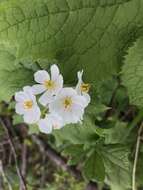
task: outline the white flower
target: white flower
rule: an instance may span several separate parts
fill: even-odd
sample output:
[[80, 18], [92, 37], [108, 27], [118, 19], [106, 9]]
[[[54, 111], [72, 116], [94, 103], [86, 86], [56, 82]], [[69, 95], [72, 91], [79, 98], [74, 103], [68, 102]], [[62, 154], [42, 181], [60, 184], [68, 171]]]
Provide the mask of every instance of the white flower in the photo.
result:
[[80, 122], [83, 118], [84, 110], [86, 103], [85, 98], [82, 96], [78, 95], [75, 89], [71, 88], [63, 88], [56, 97], [56, 99], [52, 102], [49, 105], [49, 111], [52, 113], [56, 113], [63, 118], [64, 124], [75, 123]]
[[90, 85], [86, 83], [83, 82], [82, 78], [83, 74], [83, 70], [81, 71], [80, 71], [77, 73], [78, 81], [76, 88], [76, 90], [79, 95], [83, 95], [86, 100], [86, 106], [90, 103], [91, 99], [88, 93], [89, 91]]
[[29, 123], [27, 124], [32, 124], [37, 122], [40, 118], [41, 113], [36, 101], [36, 97], [34, 96], [32, 92], [31, 87], [28, 86], [23, 88], [23, 91], [17, 92], [15, 95], [16, 105], [15, 110], [16, 108], [16, 113], [24, 116], [24, 122]]
[[63, 86], [63, 78], [59, 71], [59, 69], [56, 64], [52, 65], [50, 69], [51, 71], [51, 78], [48, 72], [44, 70], [40, 70], [35, 73], [34, 76], [35, 81], [40, 84], [33, 85], [33, 91], [35, 95], [40, 94], [44, 92], [44, 94], [40, 97], [39, 102], [44, 106], [45, 106], [52, 101], [54, 96], [57, 95], [62, 88]]
[[48, 113], [44, 119], [40, 119], [40, 121], [38, 123], [39, 128], [41, 132], [48, 134], [52, 132], [53, 129], [59, 129], [63, 127], [63, 121], [62, 119], [59, 115], [51, 113], [49, 115]]

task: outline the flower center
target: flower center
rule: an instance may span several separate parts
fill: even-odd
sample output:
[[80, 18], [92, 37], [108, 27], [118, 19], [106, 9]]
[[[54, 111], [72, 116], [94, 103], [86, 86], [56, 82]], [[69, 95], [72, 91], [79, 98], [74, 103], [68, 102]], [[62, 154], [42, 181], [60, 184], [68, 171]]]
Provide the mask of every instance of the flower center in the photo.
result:
[[27, 109], [31, 109], [33, 106], [33, 102], [30, 100], [26, 101], [24, 103], [24, 108]]
[[53, 90], [55, 87], [55, 82], [51, 80], [47, 80], [44, 82], [44, 86], [49, 90]]
[[72, 98], [70, 97], [66, 97], [63, 102], [65, 110], [66, 109], [67, 109], [71, 107], [72, 105]]
[[86, 83], [82, 83], [80, 87], [82, 93], [83, 92], [88, 93], [90, 89], [90, 84]]

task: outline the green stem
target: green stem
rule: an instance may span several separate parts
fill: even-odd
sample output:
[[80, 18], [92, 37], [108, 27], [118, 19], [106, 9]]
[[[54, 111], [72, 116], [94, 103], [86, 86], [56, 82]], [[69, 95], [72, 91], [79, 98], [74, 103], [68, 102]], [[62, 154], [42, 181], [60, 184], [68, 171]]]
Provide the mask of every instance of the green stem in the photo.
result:
[[141, 135], [143, 128], [143, 122], [142, 122], [138, 131], [138, 133], [136, 145], [135, 155], [133, 167], [132, 178], [132, 190], [137, 190], [136, 185], [136, 171], [138, 159], [140, 146], [141, 139]]

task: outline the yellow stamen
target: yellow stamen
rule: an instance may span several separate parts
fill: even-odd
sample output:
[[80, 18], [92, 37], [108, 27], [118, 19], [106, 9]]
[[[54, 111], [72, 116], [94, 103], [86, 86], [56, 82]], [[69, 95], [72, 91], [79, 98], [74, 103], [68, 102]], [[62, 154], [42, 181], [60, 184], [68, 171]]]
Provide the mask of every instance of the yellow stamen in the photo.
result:
[[82, 93], [83, 92], [88, 93], [90, 89], [90, 87], [91, 85], [87, 83], [82, 83], [80, 87]]
[[24, 108], [27, 109], [31, 109], [33, 105], [33, 102], [30, 100], [26, 101], [24, 103]]
[[72, 101], [71, 97], [66, 97], [63, 102], [65, 110], [66, 109], [67, 109], [71, 107], [72, 105]]
[[55, 87], [55, 82], [51, 80], [47, 80], [44, 82], [44, 86], [49, 90], [53, 90]]

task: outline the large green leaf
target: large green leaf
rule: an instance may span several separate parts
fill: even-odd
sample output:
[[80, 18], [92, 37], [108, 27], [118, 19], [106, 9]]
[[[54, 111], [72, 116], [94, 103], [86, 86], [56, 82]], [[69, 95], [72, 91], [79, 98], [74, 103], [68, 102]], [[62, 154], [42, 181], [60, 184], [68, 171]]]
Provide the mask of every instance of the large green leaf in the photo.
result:
[[143, 38], [139, 38], [135, 44], [128, 50], [128, 54], [125, 58], [125, 65], [123, 66], [122, 73], [123, 84], [127, 87], [128, 93], [131, 103], [140, 106], [138, 107], [143, 107]]
[[[73, 82], [75, 78], [77, 70], [83, 68], [85, 71], [85, 79], [88, 81], [97, 85], [103, 80], [111, 77], [111, 75], [116, 74], [122, 60], [122, 56], [125, 50], [130, 44], [139, 34], [143, 25], [143, 16], [142, 14], [143, 0], [99, 0], [38, 0], [3, 0], [0, 4], [0, 44], [4, 44], [4, 51], [14, 51], [14, 56], [17, 61], [20, 61], [24, 59], [30, 59], [34, 60], [43, 59], [56, 59], [59, 63], [67, 83]], [[17, 88], [17, 86], [13, 89], [5, 88], [2, 84], [1, 90], [7, 91], [10, 96]], [[26, 73], [23, 78], [19, 79], [20, 86], [28, 83]], [[0, 59], [0, 65], [6, 65], [5, 61]], [[15, 78], [15, 81], [9, 81], [9, 87], [13, 82], [16, 84], [17, 78]], [[4, 83], [5, 79], [1, 77], [1, 82]], [[3, 75], [2, 72], [0, 69], [0, 75]], [[6, 97], [0, 95], [3, 99]], [[12, 64], [14, 67], [14, 60]], [[23, 73], [25, 71], [19, 71]]]

